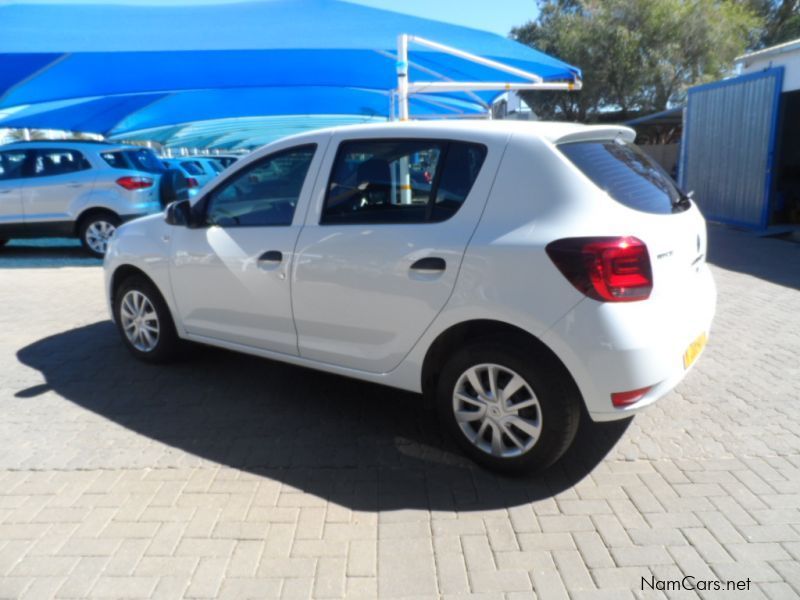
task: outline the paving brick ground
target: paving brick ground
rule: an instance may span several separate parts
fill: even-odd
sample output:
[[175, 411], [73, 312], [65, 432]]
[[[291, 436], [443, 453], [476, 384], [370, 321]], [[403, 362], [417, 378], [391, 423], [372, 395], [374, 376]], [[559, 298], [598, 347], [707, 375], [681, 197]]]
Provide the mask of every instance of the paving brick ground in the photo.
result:
[[0, 280], [0, 598], [459, 598], [502, 599], [698, 597], [695, 592], [642, 591], [641, 578], [751, 579], [750, 592], [702, 592], [702, 598], [797, 598], [800, 594], [800, 245], [712, 228], [711, 257], [720, 293], [719, 312], [708, 349], [699, 365], [676, 391], [629, 424], [582, 425], [578, 444], [560, 464], [538, 478], [503, 479], [474, 468], [440, 436], [434, 416], [409, 394], [211, 349], [200, 349], [170, 368], [143, 366], [128, 357], [106, 317], [100, 268], [66, 252], [50, 263], [47, 251], [6, 250]]

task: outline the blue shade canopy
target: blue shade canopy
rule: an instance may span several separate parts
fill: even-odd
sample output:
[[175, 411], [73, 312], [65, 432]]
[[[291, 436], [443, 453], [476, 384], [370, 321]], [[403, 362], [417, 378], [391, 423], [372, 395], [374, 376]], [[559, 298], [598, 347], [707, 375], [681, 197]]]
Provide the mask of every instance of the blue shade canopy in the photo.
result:
[[116, 135], [112, 139], [129, 141], [133, 140], [154, 141], [162, 144], [167, 147], [189, 147], [219, 149], [235, 149], [256, 147], [287, 136], [312, 129], [385, 120], [381, 118], [341, 115], [303, 115], [299, 116], [280, 116], [214, 120], [200, 122], [178, 127], [163, 127]]
[[[495, 34], [336, 0], [256, 0], [215, 4], [151, 5], [47, 3], [0, 4], [0, 108], [40, 105], [15, 114], [14, 127], [39, 127], [45, 120], [51, 128], [74, 129], [71, 123], [79, 122], [83, 130], [108, 133], [200, 120], [256, 115], [317, 114], [389, 115], [388, 91], [397, 87], [395, 54], [398, 34], [406, 33], [431, 39], [538, 75], [545, 81], [574, 81], [580, 78], [580, 70], [531, 48]], [[408, 71], [412, 81], [451, 80], [462, 81], [524, 81], [454, 56], [411, 45]], [[464, 102], [458, 110], [480, 110], [475, 96], [455, 94], [443, 103]], [[414, 95], [417, 113], [448, 114], [453, 110], [437, 108]], [[46, 116], [42, 103], [77, 100], [77, 104], [57, 106]], [[501, 92], [480, 94], [482, 101], [491, 101]], [[304, 88], [306, 92], [292, 96], [290, 88]]]
[[[323, 110], [327, 116], [343, 115], [385, 119], [390, 107], [390, 93], [378, 90], [326, 87], [301, 87], [277, 88], [241, 88], [191, 91], [174, 93], [156, 93], [59, 100], [0, 110], [0, 127], [51, 129], [91, 132], [118, 137], [127, 133], [221, 119], [236, 119], [233, 124], [243, 124], [242, 117], [298, 115], [314, 115]], [[467, 102], [445, 95], [434, 96], [419, 94], [410, 99], [411, 114], [418, 117], [449, 117], [477, 115], [483, 113], [483, 106], [474, 102]]]

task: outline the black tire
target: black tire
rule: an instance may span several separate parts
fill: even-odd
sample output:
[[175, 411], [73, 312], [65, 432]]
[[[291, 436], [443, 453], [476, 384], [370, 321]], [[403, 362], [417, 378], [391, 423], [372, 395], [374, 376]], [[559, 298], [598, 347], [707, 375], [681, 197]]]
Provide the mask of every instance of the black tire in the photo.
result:
[[[479, 464], [492, 470], [510, 473], [528, 473], [545, 469], [557, 461], [573, 442], [580, 419], [582, 398], [573, 381], [561, 363], [523, 337], [505, 336], [478, 339], [461, 349], [445, 362], [436, 386], [436, 405], [441, 423], [466, 454]], [[530, 422], [539, 419], [542, 427], [537, 438], [512, 427], [511, 432], [520, 441], [533, 443], [529, 449], [515, 456], [495, 456], [475, 444], [490, 445], [495, 423], [508, 423], [501, 414], [496, 421], [491, 420], [482, 438], [477, 438], [483, 419], [477, 419], [465, 425], [478, 441], [470, 440], [456, 418], [454, 400], [456, 385], [470, 368], [488, 363], [501, 366], [521, 376], [535, 396], [539, 406], [521, 409], [518, 414]], [[521, 403], [526, 391], [524, 387], [518, 394], [511, 394], [512, 403]], [[500, 436], [511, 447], [512, 438]], [[501, 371], [500, 377], [510, 377], [509, 372]], [[461, 385], [468, 385], [467, 390], [475, 389], [462, 381]]]
[[99, 258], [103, 258], [105, 254], [105, 249], [100, 249], [92, 239], [90, 232], [93, 231], [93, 226], [98, 226], [102, 228], [107, 225], [116, 229], [121, 223], [121, 219], [115, 214], [109, 211], [95, 211], [81, 218], [78, 230], [79, 238], [84, 249], [93, 256]]
[[[133, 355], [138, 359], [148, 363], [159, 364], [170, 362], [177, 356], [180, 349], [180, 343], [170, 311], [162, 296], [153, 283], [141, 275], [134, 275], [125, 279], [115, 291], [113, 308], [116, 325], [124, 344]], [[124, 328], [122, 314], [122, 306], [129, 292], [137, 292], [146, 298], [154, 310], [157, 320], [158, 331], [155, 344], [152, 348], [148, 349], [137, 348], [127, 335]]]
[[0, 248], [4, 247], [8, 242], [10, 240], [4, 239], [0, 239]]

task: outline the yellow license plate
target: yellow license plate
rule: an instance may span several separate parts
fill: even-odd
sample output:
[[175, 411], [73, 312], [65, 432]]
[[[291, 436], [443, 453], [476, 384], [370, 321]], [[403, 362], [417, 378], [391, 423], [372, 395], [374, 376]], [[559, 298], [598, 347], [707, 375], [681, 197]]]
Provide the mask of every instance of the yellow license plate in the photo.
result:
[[704, 332], [697, 337], [687, 348], [683, 356], [683, 360], [684, 368], [687, 369], [692, 365], [701, 353], [707, 342], [707, 334]]

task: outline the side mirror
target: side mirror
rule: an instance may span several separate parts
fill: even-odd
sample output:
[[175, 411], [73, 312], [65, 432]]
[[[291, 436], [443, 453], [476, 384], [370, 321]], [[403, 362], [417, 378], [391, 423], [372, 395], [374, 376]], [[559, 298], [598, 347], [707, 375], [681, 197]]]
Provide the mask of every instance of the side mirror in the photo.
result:
[[192, 210], [191, 203], [187, 200], [178, 200], [167, 205], [165, 212], [165, 222], [170, 225], [175, 226], [188, 226], [191, 224]]

